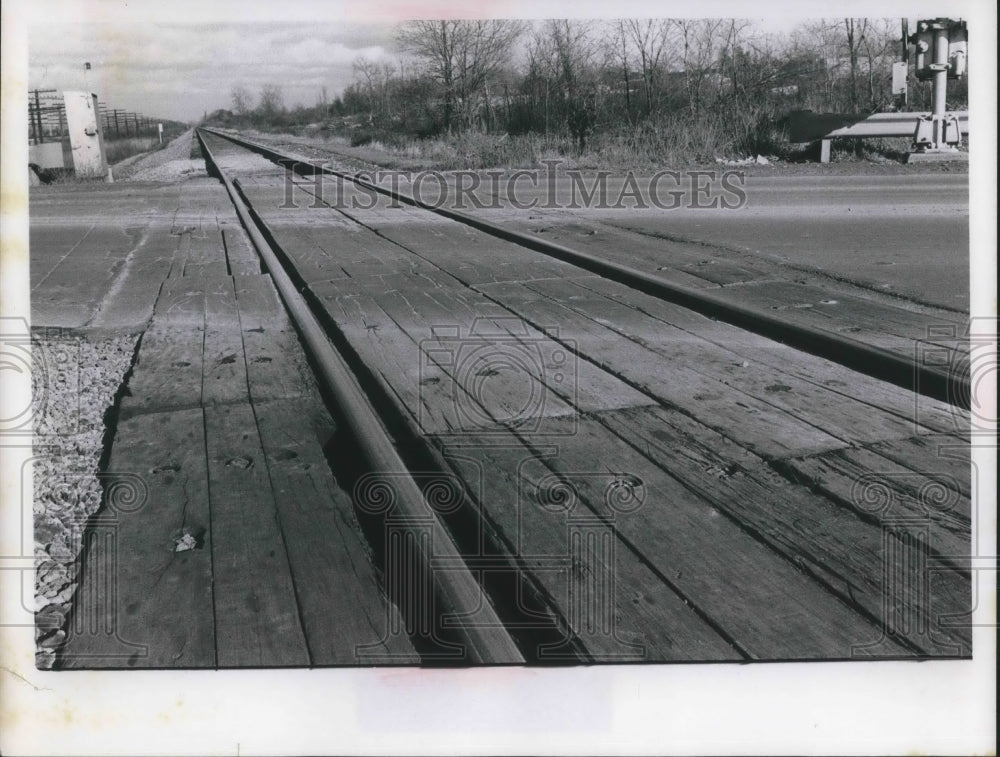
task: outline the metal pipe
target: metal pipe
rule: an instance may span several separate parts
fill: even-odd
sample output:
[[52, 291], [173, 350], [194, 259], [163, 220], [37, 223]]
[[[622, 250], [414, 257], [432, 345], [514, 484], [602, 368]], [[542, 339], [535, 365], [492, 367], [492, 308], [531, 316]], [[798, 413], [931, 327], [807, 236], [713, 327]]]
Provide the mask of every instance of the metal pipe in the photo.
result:
[[[420, 524], [431, 529], [430, 545], [418, 538], [414, 541], [422, 567], [431, 576], [435, 596], [442, 599], [446, 610], [456, 617], [476, 615], [476, 625], [466, 626], [456, 622], [455, 631], [467, 648], [468, 662], [524, 664], [523, 657], [443, 527], [405, 466], [375, 411], [344, 359], [331, 345], [325, 332], [254, 222], [231, 180], [219, 169], [205, 141], [199, 136], [201, 147], [208, 160], [214, 164], [243, 224], [264, 262], [284, 303], [315, 360], [321, 380], [335, 402], [341, 419], [358, 446], [362, 456], [373, 470], [391, 473], [398, 507], [406, 517], [419, 520]], [[434, 597], [417, 598], [429, 603]], [[435, 563], [441, 563], [445, 569], [435, 569]]]
[[933, 101], [934, 149], [945, 148], [945, 127], [946, 99], [949, 40], [949, 24], [939, 22], [935, 31], [934, 60], [936, 67], [933, 82]]

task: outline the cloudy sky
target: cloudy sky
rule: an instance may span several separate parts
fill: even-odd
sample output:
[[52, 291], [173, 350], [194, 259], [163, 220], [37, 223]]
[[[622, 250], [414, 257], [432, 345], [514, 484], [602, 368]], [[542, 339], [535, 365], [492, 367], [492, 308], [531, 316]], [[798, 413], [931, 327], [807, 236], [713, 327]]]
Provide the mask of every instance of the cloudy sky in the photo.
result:
[[[255, 93], [263, 83], [280, 85], [287, 106], [315, 104], [324, 85], [332, 99], [353, 81], [352, 63], [359, 55], [374, 60], [399, 57], [393, 46], [393, 25], [410, 18], [501, 17], [541, 18], [566, 16], [603, 17], [622, 14], [624, 7], [601, 0], [291, 0], [270, 3], [263, 0], [46, 0], [23, 5], [27, 32], [29, 88], [84, 89], [89, 85], [109, 107], [141, 112], [147, 115], [195, 122], [207, 111], [230, 106], [232, 85], [242, 83]], [[734, 6], [730, 0], [700, 0], [696, 8], [646, 0], [627, 5], [627, 15], [745, 15], [746, 6]], [[765, 12], [768, 31], [784, 31], [805, 16], [831, 12], [822, 1], [812, 5], [801, 0], [771, 0], [755, 7], [754, 15]], [[889, 12], [924, 0], [877, 0], [881, 4], [898, 5]], [[841, 0], [864, 4], [853, 10], [869, 9], [871, 0]], [[85, 81], [83, 65], [86, 60], [93, 65]]]
[[89, 85], [109, 106], [177, 120], [197, 120], [204, 112], [229, 106], [231, 86], [240, 82], [255, 93], [262, 84], [273, 83], [282, 86], [286, 105], [315, 104], [324, 85], [332, 98], [353, 80], [352, 61], [361, 56], [376, 60], [392, 55], [392, 31], [390, 25], [356, 24], [252, 23], [183, 25], [154, 22], [130, 26], [118, 24], [31, 24], [29, 28], [29, 83], [32, 88], [85, 89], [84, 61], [90, 61]]

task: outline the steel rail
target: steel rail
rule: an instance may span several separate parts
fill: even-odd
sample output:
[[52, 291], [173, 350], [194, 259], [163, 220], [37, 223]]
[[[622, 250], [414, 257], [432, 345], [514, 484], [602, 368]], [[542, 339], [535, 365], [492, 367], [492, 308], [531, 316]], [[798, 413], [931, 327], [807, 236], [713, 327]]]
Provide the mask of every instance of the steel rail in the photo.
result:
[[[359, 452], [372, 471], [389, 473], [401, 523], [410, 520], [422, 528], [413, 531], [411, 545], [416, 550], [421, 568], [432, 578], [433, 596], [416, 598], [427, 603], [439, 596], [445, 606], [437, 609], [455, 617], [476, 615], [476, 623], [448, 625], [464, 644], [468, 662], [488, 664], [524, 664], [524, 658], [493, 608], [485, 593], [463, 561], [451, 538], [425, 499], [419, 487], [408, 471], [370, 402], [343, 357], [334, 349], [322, 327], [250, 216], [249, 212], [230, 179], [219, 167], [206, 143], [199, 134], [201, 149], [224, 184], [242, 223], [263, 260], [281, 297], [316, 364], [323, 385], [335, 402], [339, 417], [357, 444]], [[432, 532], [429, 545], [421, 538], [428, 526]], [[435, 562], [446, 567], [435, 570]]]
[[502, 239], [564, 261], [661, 299], [678, 304], [707, 316], [759, 334], [812, 354], [838, 363], [858, 372], [966, 410], [971, 409], [970, 377], [966, 371], [956, 375], [922, 363], [917, 359], [916, 344], [913, 359], [908, 359], [887, 350], [850, 339], [829, 331], [789, 323], [774, 315], [730, 302], [719, 296], [671, 283], [642, 271], [520, 232], [507, 229], [469, 214], [429, 204], [399, 191], [393, 191], [358, 176], [334, 169], [322, 162], [287, 154], [265, 145], [201, 126], [201, 129], [258, 153], [276, 163], [302, 174], [300, 166], [349, 180], [361, 186], [412, 206], [425, 209]]

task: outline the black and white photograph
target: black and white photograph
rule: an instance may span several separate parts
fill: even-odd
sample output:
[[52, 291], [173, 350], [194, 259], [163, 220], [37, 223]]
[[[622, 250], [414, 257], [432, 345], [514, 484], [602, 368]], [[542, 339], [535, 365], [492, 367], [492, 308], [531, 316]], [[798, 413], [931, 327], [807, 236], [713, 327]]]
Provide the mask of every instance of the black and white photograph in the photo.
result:
[[[3, 753], [580, 753], [995, 753], [996, 503], [996, 10], [975, 2], [775, 5], [372, 3], [208, 4], [65, 0], [4, 5], [2, 415], [4, 699], [20, 693], [37, 704], [3, 711], [12, 728]], [[149, 707], [128, 719], [124, 702]], [[137, 739], [122, 752], [115, 732]]]

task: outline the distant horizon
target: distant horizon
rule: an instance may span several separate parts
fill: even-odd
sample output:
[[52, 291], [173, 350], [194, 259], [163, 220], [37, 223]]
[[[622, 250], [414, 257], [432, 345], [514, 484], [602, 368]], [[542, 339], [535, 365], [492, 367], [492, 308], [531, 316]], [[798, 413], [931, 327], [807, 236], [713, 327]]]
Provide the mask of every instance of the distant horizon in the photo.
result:
[[[132, 14], [126, 19], [85, 23], [49, 23], [35, 17], [28, 22], [29, 87], [80, 90], [88, 88], [110, 107], [139, 112], [148, 116], [195, 123], [207, 113], [232, 107], [231, 88], [241, 83], [256, 97], [262, 85], [275, 84], [281, 88], [285, 107], [312, 106], [319, 102], [325, 86], [327, 101], [332, 101], [356, 80], [352, 62], [359, 57], [378, 62], [399, 60], [392, 32], [403, 19], [388, 21], [328, 22], [320, 12], [317, 22], [248, 20], [237, 23], [218, 23], [207, 13], [205, 22], [164, 22], [155, 17]], [[750, 19], [759, 34], [784, 34], [816, 17], [785, 16]], [[84, 62], [91, 62], [92, 69], [84, 75]]]

